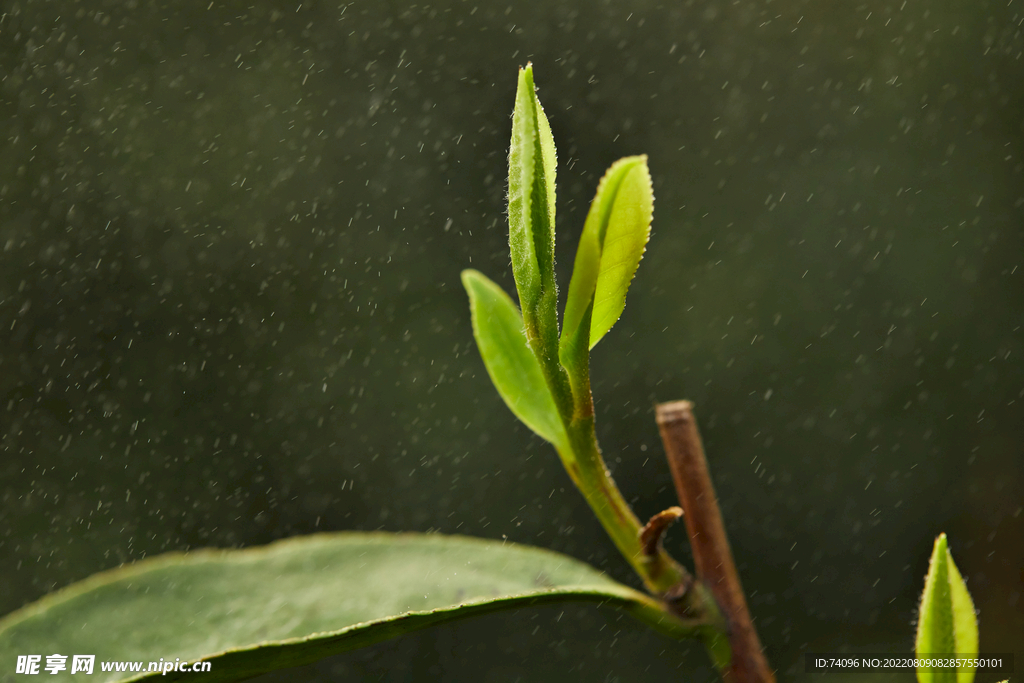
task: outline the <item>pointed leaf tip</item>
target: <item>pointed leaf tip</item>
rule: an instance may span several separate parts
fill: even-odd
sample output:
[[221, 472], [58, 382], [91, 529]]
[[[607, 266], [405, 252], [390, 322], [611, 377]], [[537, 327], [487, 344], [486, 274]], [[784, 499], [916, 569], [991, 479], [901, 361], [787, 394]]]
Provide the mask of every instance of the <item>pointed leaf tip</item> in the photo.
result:
[[[964, 581], [954, 562], [948, 547], [946, 535], [942, 533], [935, 540], [920, 605], [915, 650], [918, 658], [927, 658], [936, 655], [953, 655], [968, 659], [976, 657], [978, 650], [978, 629], [974, 606]], [[917, 670], [918, 683], [972, 683], [975, 672], [973, 667], [965, 667], [957, 671]]]
[[646, 154], [621, 159], [612, 165], [601, 180], [586, 220], [578, 249], [564, 315], [563, 338], [570, 339], [584, 319], [587, 308], [593, 305], [590, 321], [589, 347], [593, 348], [617, 321], [624, 309], [626, 295], [646, 248], [653, 216], [653, 192]]
[[[521, 306], [528, 323], [532, 323], [543, 293], [554, 288], [554, 252], [556, 151], [549, 123], [535, 91], [532, 64], [520, 69], [514, 109], [509, 157], [509, 191], [508, 195], [509, 241], [513, 272]], [[549, 317], [553, 326], [555, 315], [553, 299], [548, 310], [538, 313]]]
[[469, 269], [462, 271], [461, 278], [469, 297], [474, 337], [489, 375], [500, 396], [515, 415], [534, 432], [554, 445], [560, 450], [566, 450], [567, 437], [551, 393], [544, 379], [540, 364], [528, 344], [522, 317], [512, 301], [502, 288], [478, 271]]

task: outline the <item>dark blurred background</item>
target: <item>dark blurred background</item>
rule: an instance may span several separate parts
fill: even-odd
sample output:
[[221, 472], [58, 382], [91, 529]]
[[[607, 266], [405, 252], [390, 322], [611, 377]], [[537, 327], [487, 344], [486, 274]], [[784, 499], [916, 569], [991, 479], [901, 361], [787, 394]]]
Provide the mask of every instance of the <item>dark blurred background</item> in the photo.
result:
[[[767, 654], [784, 679], [801, 672], [806, 651], [912, 652], [915, 610], [933, 539], [944, 530], [979, 610], [982, 652], [1008, 652], [1024, 642], [1024, 495], [1021, 491], [1024, 376], [1024, 13], [1008, 2], [868, 2], [747, 1], [501, 3], [291, 2], [97, 2], [0, 2], [0, 614], [102, 569], [172, 550], [249, 546], [330, 529], [441, 531], [535, 544], [585, 559], [632, 586], [637, 583], [546, 445], [513, 419], [490, 384], [472, 340], [460, 270], [472, 265], [511, 289], [504, 201], [516, 68], [531, 60], [559, 150], [559, 275], [564, 289], [588, 203], [605, 168], [621, 155], [649, 153], [656, 194], [654, 232], [621, 321], [595, 350], [592, 363], [602, 445], [615, 478], [642, 517], [675, 503], [653, 417], [654, 401], [694, 399], [733, 547]], [[714, 678], [699, 644], [671, 642], [610, 608], [529, 609], [422, 632], [271, 678], [278, 680], [653, 681]], [[690, 561], [682, 527], [667, 538], [672, 553]]]

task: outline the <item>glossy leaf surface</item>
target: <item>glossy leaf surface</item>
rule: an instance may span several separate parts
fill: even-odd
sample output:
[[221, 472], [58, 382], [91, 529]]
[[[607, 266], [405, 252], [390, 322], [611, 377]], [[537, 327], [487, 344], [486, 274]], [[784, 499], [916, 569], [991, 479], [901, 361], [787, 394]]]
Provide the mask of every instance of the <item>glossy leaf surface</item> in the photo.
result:
[[462, 272], [462, 280], [469, 296], [473, 329], [478, 348], [492, 382], [511, 411], [534, 432], [556, 446], [561, 451], [568, 451], [566, 434], [550, 391], [544, 380], [540, 364], [528, 345], [521, 315], [509, 296], [495, 283], [477, 271], [469, 269]]
[[563, 320], [563, 340], [573, 338], [580, 324], [585, 324], [585, 311], [593, 303], [590, 321], [589, 348], [593, 348], [621, 316], [627, 292], [646, 247], [653, 215], [653, 193], [646, 155], [620, 159], [610, 167], [601, 181], [587, 217], [578, 248]]
[[[949, 552], [945, 534], [940, 534], [935, 542], [919, 610], [918, 627], [915, 648], [918, 657], [930, 657], [934, 655], [955, 655], [959, 657], [972, 658], [978, 654], [978, 628], [973, 603], [966, 586]], [[917, 678], [920, 683], [972, 683], [975, 673], [974, 668], [966, 668], [958, 671], [918, 671]]]
[[[654, 600], [606, 577], [603, 573], [565, 555], [526, 546], [454, 536], [352, 532], [301, 537], [245, 550], [210, 550], [162, 556], [99, 574], [55, 593], [0, 620], [0, 661], [11, 675], [18, 654], [47, 654], [69, 654], [68, 667], [59, 680], [107, 681], [132, 679], [230, 681], [302, 664], [439, 623], [493, 611], [561, 601], [593, 601], [621, 607], [672, 636], [686, 635], [679, 622], [664, 612]], [[100, 661], [156, 661], [160, 659], [209, 660], [211, 671], [201, 674], [121, 674], [100, 672]], [[96, 654], [94, 673], [69, 675], [71, 654]]]

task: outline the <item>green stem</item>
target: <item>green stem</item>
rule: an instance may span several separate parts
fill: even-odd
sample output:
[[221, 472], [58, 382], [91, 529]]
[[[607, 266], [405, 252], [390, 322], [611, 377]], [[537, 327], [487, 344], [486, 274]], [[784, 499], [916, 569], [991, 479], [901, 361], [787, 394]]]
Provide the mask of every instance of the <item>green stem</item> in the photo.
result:
[[594, 429], [593, 412], [587, 417], [574, 420], [568, 426], [570, 452], [558, 451], [570, 476], [621, 553], [643, 581], [648, 591], [664, 599], [667, 611], [693, 625], [694, 635], [703, 641], [717, 668], [723, 671], [730, 659], [729, 642], [724, 635], [727, 630], [726, 622], [711, 592], [703, 582], [697, 581], [658, 544], [653, 554], [646, 554], [641, 539], [641, 523], [622, 495], [604, 464]]
[[696, 636], [704, 641], [717, 666], [722, 667], [729, 661], [728, 644], [723, 635], [726, 629], [724, 618], [708, 588], [697, 581], [657, 543], [646, 553], [641, 536], [642, 524], [617, 487], [603, 460], [595, 431], [594, 407], [589, 374], [589, 333], [592, 309], [590, 304], [577, 330], [560, 340], [552, 338], [550, 328], [538, 330], [531, 342], [566, 429], [568, 443], [558, 452], [571, 478], [620, 552], [644, 583], [648, 591], [664, 600], [666, 611], [693, 624]]
[[559, 454], [571, 478], [620, 552], [643, 581], [648, 591], [662, 598], [667, 611], [693, 625], [694, 635], [703, 642], [715, 666], [724, 674], [732, 658], [727, 622], [710, 588], [702, 581], [697, 581], [657, 543], [652, 554], [645, 553], [641, 533], [641, 523], [617, 487], [603, 460], [597, 439], [588, 379], [586, 383], [589, 410], [566, 425], [569, 439], [568, 452], [560, 450]]
[[550, 365], [549, 373], [558, 372], [566, 378], [564, 383], [549, 383], [558, 403], [572, 406], [571, 416], [563, 418], [569, 442], [569, 452], [560, 452], [560, 456], [574, 482], [617, 547], [653, 594], [663, 595], [681, 584], [689, 584], [689, 574], [659, 546], [653, 555], [645, 555], [640, 538], [641, 523], [620, 492], [605, 465], [596, 436], [594, 410], [589, 371], [589, 334], [593, 305], [591, 302], [575, 332], [563, 330], [558, 360], [539, 355], [542, 365]]
[[640, 539], [641, 523], [622, 495], [606, 467], [601, 454], [594, 428], [593, 415], [571, 421], [567, 428], [572, 453], [560, 453], [570, 475], [618, 549], [644, 582], [649, 591], [657, 595], [663, 595], [672, 588], [688, 579], [688, 573], [660, 547], [653, 556], [645, 556]]

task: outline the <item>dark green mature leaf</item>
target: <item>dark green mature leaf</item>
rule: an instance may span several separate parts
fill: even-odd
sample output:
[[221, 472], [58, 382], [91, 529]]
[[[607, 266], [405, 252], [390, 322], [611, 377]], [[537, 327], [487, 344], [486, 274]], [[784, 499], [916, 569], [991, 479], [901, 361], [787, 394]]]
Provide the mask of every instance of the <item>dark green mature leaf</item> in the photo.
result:
[[[954, 655], [968, 659], [976, 657], [978, 652], [978, 628], [973, 603], [966, 586], [949, 552], [945, 534], [940, 534], [935, 541], [920, 606], [915, 650], [918, 657], [925, 658], [937, 655]], [[974, 666], [956, 671], [917, 671], [917, 678], [920, 683], [972, 683], [975, 673]]]
[[[559, 601], [591, 601], [620, 606], [671, 636], [687, 635], [685, 629], [649, 597], [614, 582], [595, 569], [561, 554], [525, 546], [454, 536], [352, 532], [301, 537], [246, 550], [210, 550], [163, 556], [99, 574], [51, 595], [0, 620], [0, 657], [5, 678], [13, 672], [17, 655], [34, 654], [67, 654], [69, 666], [59, 680], [110, 681], [129, 679], [231, 681], [302, 664], [439, 623], [493, 611]], [[100, 662], [166, 660], [209, 660], [212, 669], [200, 676], [180, 673], [102, 673]], [[96, 654], [94, 674], [69, 675], [72, 654]]]
[[538, 306], [545, 287], [554, 287], [554, 247], [556, 150], [548, 121], [535, 92], [532, 65], [528, 64], [520, 73], [513, 115], [512, 134], [509, 157], [509, 240], [513, 271], [521, 306], [530, 313]]
[[497, 390], [512, 412], [533, 431], [556, 446], [560, 452], [569, 452], [565, 430], [549, 388], [545, 382], [540, 365], [527, 343], [523, 320], [511, 299], [499, 286], [478, 271], [468, 269], [462, 272], [462, 280], [469, 296], [474, 335], [486, 368]]
[[593, 304], [589, 333], [589, 348], [593, 348], [620, 317], [625, 305], [626, 294], [646, 247], [653, 215], [653, 194], [646, 155], [622, 158], [610, 167], [601, 181], [587, 217], [578, 248], [564, 314], [562, 338], [563, 342], [576, 336], [579, 326], [586, 323], [586, 310]]

